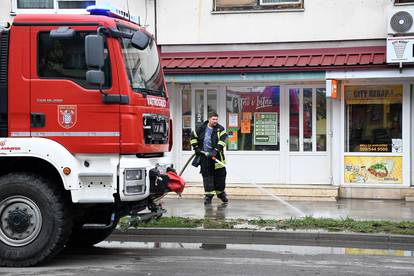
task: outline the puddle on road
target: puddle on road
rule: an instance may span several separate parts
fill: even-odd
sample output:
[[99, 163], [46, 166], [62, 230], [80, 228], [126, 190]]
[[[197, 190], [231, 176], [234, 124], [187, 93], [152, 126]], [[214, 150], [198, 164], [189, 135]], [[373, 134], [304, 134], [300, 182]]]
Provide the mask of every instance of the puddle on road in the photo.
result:
[[107, 248], [143, 249], [188, 249], [211, 250], [249, 250], [267, 252], [282, 254], [311, 255], [333, 254], [338, 255], [360, 255], [383, 256], [406, 257], [414, 257], [414, 251], [387, 249], [373, 249], [351, 248], [324, 247], [310, 246], [291, 246], [281, 245], [231, 244], [217, 244], [195, 243], [181, 243], [159, 242], [129, 242], [105, 241], [96, 245], [96, 247]]

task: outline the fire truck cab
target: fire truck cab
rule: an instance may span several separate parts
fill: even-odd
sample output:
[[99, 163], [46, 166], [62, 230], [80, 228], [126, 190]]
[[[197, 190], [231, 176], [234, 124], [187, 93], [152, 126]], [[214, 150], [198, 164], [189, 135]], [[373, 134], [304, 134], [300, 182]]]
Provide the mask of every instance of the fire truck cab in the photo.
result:
[[170, 165], [168, 155], [172, 142], [168, 95], [155, 41], [152, 35], [138, 25], [113, 15], [111, 10], [98, 11], [91, 9], [91, 15], [17, 15], [9, 29], [0, 29], [0, 266], [28, 266], [35, 265], [51, 258], [65, 246], [88, 246], [102, 241], [113, 231], [121, 215], [138, 214], [147, 209], [146, 218], [161, 216], [163, 211], [157, 202], [167, 191], [161, 177]]

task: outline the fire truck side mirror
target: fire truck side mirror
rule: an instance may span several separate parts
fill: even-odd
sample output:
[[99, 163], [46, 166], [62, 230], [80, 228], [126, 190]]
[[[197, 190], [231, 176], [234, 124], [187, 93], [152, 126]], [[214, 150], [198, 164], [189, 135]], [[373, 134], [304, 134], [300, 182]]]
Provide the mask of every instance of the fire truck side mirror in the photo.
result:
[[104, 39], [102, 36], [98, 35], [88, 35], [85, 39], [85, 55], [87, 67], [90, 68], [101, 69], [104, 65]]
[[104, 72], [101, 70], [88, 70], [86, 73], [86, 79], [88, 83], [95, 85], [103, 86], [105, 83], [105, 79]]
[[150, 37], [144, 33], [140, 31], [136, 31], [133, 35], [131, 41], [132, 45], [139, 50], [144, 50], [149, 45], [150, 41]]
[[101, 87], [105, 84], [105, 79], [104, 72], [101, 70], [104, 65], [104, 38], [99, 35], [88, 35], [85, 39], [85, 54], [86, 62], [88, 69], [86, 73], [86, 79], [88, 83], [100, 86]]

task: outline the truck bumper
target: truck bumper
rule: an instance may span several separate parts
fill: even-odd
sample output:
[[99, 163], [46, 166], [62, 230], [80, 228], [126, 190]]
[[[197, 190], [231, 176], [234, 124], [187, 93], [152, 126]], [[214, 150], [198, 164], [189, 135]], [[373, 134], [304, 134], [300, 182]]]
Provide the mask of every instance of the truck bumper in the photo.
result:
[[165, 172], [167, 167], [171, 166], [171, 159], [168, 157], [146, 158], [139, 158], [134, 155], [124, 155], [120, 157], [119, 174], [118, 172], [119, 180], [119, 196], [121, 201], [139, 201], [149, 197], [151, 189], [150, 185], [149, 170], [156, 168], [162, 173]]

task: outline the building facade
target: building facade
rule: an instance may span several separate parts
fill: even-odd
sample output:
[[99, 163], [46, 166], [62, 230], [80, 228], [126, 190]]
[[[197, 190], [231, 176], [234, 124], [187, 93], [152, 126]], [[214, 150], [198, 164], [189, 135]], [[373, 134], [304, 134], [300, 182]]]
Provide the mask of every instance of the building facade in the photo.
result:
[[[412, 91], [413, 71], [408, 63], [387, 63], [387, 39], [401, 34], [389, 27], [392, 14], [401, 11], [412, 13], [414, 1], [393, 1], [389, 0], [369, 1], [344, 0], [338, 1], [267, 1], [245, 0], [185, 1], [157, 1], [157, 40], [161, 47], [164, 69], [168, 77], [169, 93], [173, 101], [174, 135], [174, 154], [176, 162], [182, 167], [192, 153], [188, 142], [190, 132], [205, 120], [209, 111], [216, 110], [229, 134], [227, 149], [229, 186], [234, 188], [231, 193], [242, 195], [252, 193], [252, 183], [259, 183], [279, 194], [291, 198], [332, 196], [332, 188], [336, 188], [339, 197], [401, 199], [411, 194], [413, 182], [412, 162], [413, 108]], [[197, 168], [190, 167], [183, 175], [191, 182], [201, 182]], [[338, 86], [332, 96], [332, 85]], [[175, 16], [185, 12], [185, 17]], [[410, 34], [410, 28], [403, 35]]]
[[[414, 183], [412, 164], [414, 157], [412, 139], [414, 132], [412, 85], [414, 70], [402, 57], [408, 53], [412, 57], [412, 18], [414, 14], [414, 1], [402, 0], [184, 0], [177, 1], [161, 0], [117, 1], [7, 0], [8, 9], [1, 9], [0, 20], [10, 20], [14, 14], [31, 12], [76, 13], [85, 12], [82, 5], [88, 5], [92, 3], [113, 5], [140, 16], [141, 24], [154, 33], [161, 52], [162, 62], [167, 79], [172, 110], [174, 141], [172, 156], [179, 171], [193, 154], [189, 142], [190, 133], [206, 119], [209, 111], [217, 111], [229, 134], [227, 149], [228, 189], [233, 196], [260, 196], [253, 183], [258, 183], [278, 194], [293, 199], [311, 198], [330, 199], [338, 197], [401, 199], [414, 193], [411, 188]], [[196, 168], [189, 166], [183, 177], [190, 183], [186, 193], [202, 194], [201, 177]], [[399, 12], [409, 13], [411, 20], [396, 20], [396, 26], [391, 26], [393, 15]], [[392, 53], [395, 60], [389, 61]]]

